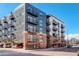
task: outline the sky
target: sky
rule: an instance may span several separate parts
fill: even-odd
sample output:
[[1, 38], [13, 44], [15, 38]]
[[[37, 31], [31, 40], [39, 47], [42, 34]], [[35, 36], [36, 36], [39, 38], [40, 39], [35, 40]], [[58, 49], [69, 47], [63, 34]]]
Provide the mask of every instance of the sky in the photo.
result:
[[[50, 14], [55, 16], [64, 22], [65, 28], [65, 34], [69, 33], [67, 34], [71, 35], [69, 34], [73, 35], [71, 34], [77, 34], [78, 36], [79, 32], [79, 4], [75, 3], [70, 4], [72, 3], [31, 3], [31, 4], [41, 10], [47, 14]], [[12, 11], [15, 7], [19, 5], [18, 3], [3, 3], [1, 4], [0, 2], [0, 17], [2, 17]]]

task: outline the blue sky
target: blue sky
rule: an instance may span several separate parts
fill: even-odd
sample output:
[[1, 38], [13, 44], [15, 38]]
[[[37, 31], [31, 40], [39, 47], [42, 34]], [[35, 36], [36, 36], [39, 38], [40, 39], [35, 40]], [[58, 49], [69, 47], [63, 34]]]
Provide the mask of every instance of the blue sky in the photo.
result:
[[[49, 14], [53, 15], [57, 17], [61, 20], [64, 21], [65, 25], [65, 35], [68, 31], [69, 34], [77, 34], [75, 33], [79, 34], [79, 4], [67, 4], [69, 3], [65, 4], [64, 3], [62, 4], [56, 3], [58, 4], [54, 3], [40, 3], [42, 4], [38, 3], [40, 4], [36, 3], [38, 4], [34, 3], [36, 4], [33, 3], [31, 4], [38, 8], [47, 13], [48, 14]], [[7, 14], [12, 10], [18, 5], [20, 5], [16, 3], [12, 4], [8, 3], [3, 3], [1, 4], [0, 2], [0, 17], [1, 17]]]

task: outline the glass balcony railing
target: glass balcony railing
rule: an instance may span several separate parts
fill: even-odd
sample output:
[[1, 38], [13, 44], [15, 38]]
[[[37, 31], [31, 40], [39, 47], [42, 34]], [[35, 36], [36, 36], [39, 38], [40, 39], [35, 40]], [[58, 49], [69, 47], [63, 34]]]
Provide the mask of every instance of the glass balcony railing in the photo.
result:
[[2, 31], [2, 25], [0, 28], [0, 31]]
[[37, 20], [32, 19], [28, 18], [27, 22], [32, 24], [37, 25], [38, 24]]
[[37, 17], [38, 16], [38, 12], [37, 12], [33, 9], [27, 9], [27, 13]]

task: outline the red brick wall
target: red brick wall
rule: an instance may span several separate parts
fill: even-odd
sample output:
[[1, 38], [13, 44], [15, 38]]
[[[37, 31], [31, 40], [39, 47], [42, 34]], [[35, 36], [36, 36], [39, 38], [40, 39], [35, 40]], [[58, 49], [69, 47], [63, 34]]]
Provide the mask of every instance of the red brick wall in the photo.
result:
[[[46, 35], [41, 35], [38, 33], [33, 34], [36, 35], [36, 36], [38, 40], [39, 41], [32, 43], [34, 42], [30, 43], [26, 40], [28, 40], [27, 36], [28, 38], [28, 34], [29, 35], [33, 33], [24, 32], [23, 35], [23, 39], [24, 47], [27, 47], [27, 45], [31, 44], [30, 45], [34, 44], [38, 44], [36, 45], [40, 48], [46, 48]], [[40, 36], [41, 36], [41, 37], [40, 38]]]

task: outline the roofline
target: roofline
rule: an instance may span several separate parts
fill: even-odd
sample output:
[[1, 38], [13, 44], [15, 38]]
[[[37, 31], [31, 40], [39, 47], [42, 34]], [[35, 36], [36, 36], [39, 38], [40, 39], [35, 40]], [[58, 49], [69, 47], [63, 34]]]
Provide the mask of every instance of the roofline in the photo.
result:
[[51, 15], [46, 15], [50, 17], [51, 17], [51, 16], [64, 23], [64, 22], [56, 17], [57, 16]]
[[35, 8], [41, 12], [45, 14], [47, 14], [45, 12], [36, 7], [30, 3], [26, 3], [24, 4], [28, 4]]

